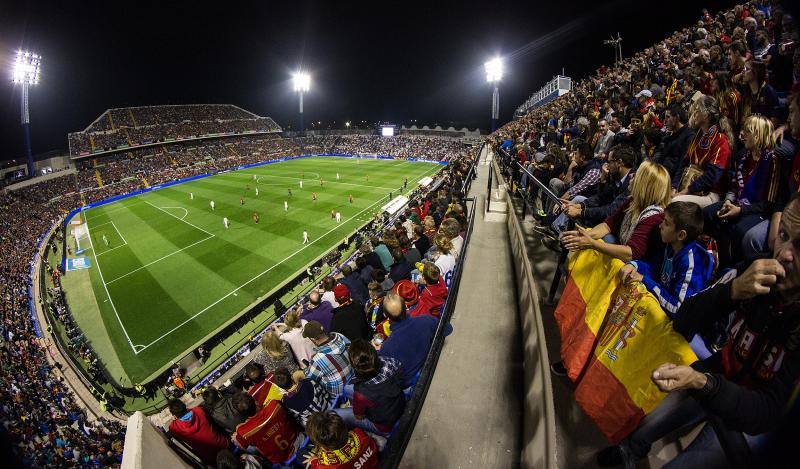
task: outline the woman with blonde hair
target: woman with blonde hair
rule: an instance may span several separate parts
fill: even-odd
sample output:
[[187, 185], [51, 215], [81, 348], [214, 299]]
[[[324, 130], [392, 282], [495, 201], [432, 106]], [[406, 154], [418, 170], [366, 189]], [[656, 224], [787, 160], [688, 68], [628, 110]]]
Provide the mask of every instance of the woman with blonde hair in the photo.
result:
[[424, 230], [423, 234], [428, 238], [432, 245], [436, 236], [438, 232], [435, 221], [433, 217], [429, 215], [425, 217], [424, 222]]
[[740, 259], [745, 255], [752, 255], [743, 244], [746, 233], [757, 225], [770, 218], [774, 207], [779, 197], [780, 163], [773, 150], [776, 144], [772, 122], [764, 116], [754, 114], [746, 117], [739, 135], [743, 148], [737, 156], [725, 200], [704, 208], [706, 231], [718, 241], [721, 263], [733, 259]]
[[436, 257], [434, 262], [439, 269], [442, 276], [446, 278], [450, 275], [454, 268], [456, 263], [456, 257], [453, 252], [453, 244], [450, 237], [446, 234], [443, 233], [436, 236], [434, 243], [438, 252], [438, 256]]
[[269, 330], [262, 336], [261, 343], [261, 348], [253, 361], [263, 366], [265, 373], [269, 373], [280, 367], [287, 367], [291, 372], [299, 370], [298, 364], [288, 343], [279, 337], [279, 333], [275, 330]]
[[302, 333], [305, 325], [308, 321], [299, 318], [302, 308], [302, 306], [287, 312], [284, 318], [284, 323], [274, 323], [270, 328], [279, 334], [279, 338], [289, 344], [293, 354], [300, 368], [305, 369], [315, 353], [315, 347], [313, 343], [310, 339], [303, 337]]
[[602, 223], [590, 229], [579, 227], [574, 231], [562, 232], [562, 242], [570, 252], [585, 249], [593, 249], [626, 262], [639, 259], [647, 260], [656, 265], [660, 265], [660, 258], [664, 251], [658, 228], [664, 217], [664, 209], [670, 201], [671, 183], [668, 171], [659, 163], [645, 162], [640, 165], [631, 184], [631, 197]]

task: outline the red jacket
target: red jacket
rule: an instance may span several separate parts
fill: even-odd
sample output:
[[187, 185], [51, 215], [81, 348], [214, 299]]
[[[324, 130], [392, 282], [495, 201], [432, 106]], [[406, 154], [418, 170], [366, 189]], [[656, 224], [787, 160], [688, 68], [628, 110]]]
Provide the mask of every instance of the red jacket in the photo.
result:
[[217, 452], [229, 447], [229, 440], [223, 435], [214, 429], [204, 409], [198, 406], [190, 409], [186, 416], [177, 419], [172, 422], [169, 427], [169, 432], [174, 436], [189, 446], [195, 454], [199, 457], [207, 464], [215, 465]]
[[442, 306], [446, 300], [448, 295], [448, 291], [444, 281], [444, 277], [440, 277], [439, 282], [434, 285], [426, 285], [421, 294], [417, 306], [408, 314], [412, 317], [416, 317], [424, 314], [438, 318], [441, 314]]
[[258, 449], [259, 453], [275, 464], [281, 464], [291, 459], [296, 450], [295, 443], [298, 438], [298, 430], [294, 422], [279, 401], [271, 400], [260, 411], [243, 423], [237, 426], [233, 436], [237, 445], [243, 449], [253, 445]]

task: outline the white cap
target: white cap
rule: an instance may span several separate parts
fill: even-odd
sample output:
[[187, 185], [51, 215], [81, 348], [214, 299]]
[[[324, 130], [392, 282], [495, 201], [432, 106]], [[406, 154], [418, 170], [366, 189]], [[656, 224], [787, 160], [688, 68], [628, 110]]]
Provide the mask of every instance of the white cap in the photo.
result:
[[651, 98], [652, 96], [652, 92], [646, 88], [635, 95], [636, 98], [638, 98], [642, 96], [647, 96], [645, 97]]

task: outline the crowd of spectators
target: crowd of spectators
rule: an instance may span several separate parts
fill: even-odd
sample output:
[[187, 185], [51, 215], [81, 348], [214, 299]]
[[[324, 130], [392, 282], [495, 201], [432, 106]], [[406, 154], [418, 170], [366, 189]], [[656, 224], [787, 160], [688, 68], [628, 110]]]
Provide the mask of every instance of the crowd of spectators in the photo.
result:
[[205, 463], [225, 468], [247, 463], [256, 468], [299, 461], [315, 467], [378, 467], [379, 456], [405, 407], [430, 348], [448, 292], [452, 274], [464, 242], [462, 234], [466, 227], [462, 189], [473, 155], [462, 155], [443, 172], [439, 189], [420, 193], [394, 223], [361, 245], [355, 257], [337, 268], [337, 275], [324, 278], [319, 287], [286, 313], [282, 322], [273, 324], [263, 335], [253, 360], [245, 367], [245, 378], [226, 388], [205, 387], [202, 391], [203, 403], [190, 409], [180, 400], [171, 401], [168, 408], [175, 419], [169, 426], [169, 433], [189, 446]]
[[[63, 215], [80, 206], [139, 189], [148, 186], [191, 176], [301, 153], [300, 144], [294, 139], [283, 139], [276, 136], [238, 136], [226, 139], [206, 140], [197, 144], [188, 142], [164, 144], [145, 149], [133, 149], [108, 158], [80, 164], [77, 172], [12, 191], [0, 191], [0, 248], [4, 261], [0, 271], [0, 347], [3, 365], [0, 375], [3, 433], [22, 465], [38, 467], [113, 466], [120, 463], [124, 430], [118, 423], [102, 420], [90, 423], [67, 389], [60, 372], [49, 365], [46, 356], [54, 345], [46, 343], [37, 335], [29, 309], [30, 264], [41, 238]], [[70, 340], [68, 347], [95, 372], [96, 378], [101, 377], [96, 355], [88, 346], [59, 294], [57, 273], [47, 272], [55, 279], [48, 305], [53, 315], [64, 327]], [[302, 142], [328, 149], [337, 139], [314, 137]], [[431, 213], [441, 218], [447, 207], [434, 204]], [[446, 176], [451, 183], [460, 175], [454, 171]]]
[[[690, 367], [667, 364], [652, 371], [651, 380], [668, 396], [626, 439], [598, 453], [599, 465], [633, 467], [660, 437], [714, 417], [739, 438], [721, 437], [710, 425], [667, 466], [672, 467], [725, 467], [730, 463], [722, 449], [723, 439], [728, 454], [747, 454], [763, 462], [776, 442], [798, 426], [784, 415], [787, 410], [796, 414], [800, 356], [798, 348], [800, 316], [800, 251], [800, 200], [797, 195], [800, 178], [800, 52], [796, 20], [776, 0], [746, 3], [716, 14], [704, 10], [699, 21], [610, 68], [604, 66], [587, 79], [574, 82], [572, 91], [502, 127], [489, 140], [505, 160], [516, 191], [537, 208], [537, 229], [545, 246], [558, 252], [592, 249], [626, 262], [619, 274], [623, 282], [640, 281], [655, 295], [677, 332], [684, 336], [700, 359]], [[555, 361], [550, 368], [558, 375], [566, 374], [563, 364]]]
[[439, 138], [413, 135], [405, 135], [389, 137], [366, 135], [343, 135], [331, 151], [354, 155], [381, 155], [392, 156], [396, 158], [419, 158], [444, 161], [464, 150], [464, 145], [460, 139]]
[[179, 105], [175, 106], [158, 106], [112, 109], [102, 115], [84, 131], [71, 133], [68, 136], [71, 154], [75, 156], [116, 149], [123, 147], [133, 147], [176, 139], [192, 138], [213, 134], [231, 134], [249, 132], [280, 132], [280, 127], [270, 118], [263, 118], [231, 105]]

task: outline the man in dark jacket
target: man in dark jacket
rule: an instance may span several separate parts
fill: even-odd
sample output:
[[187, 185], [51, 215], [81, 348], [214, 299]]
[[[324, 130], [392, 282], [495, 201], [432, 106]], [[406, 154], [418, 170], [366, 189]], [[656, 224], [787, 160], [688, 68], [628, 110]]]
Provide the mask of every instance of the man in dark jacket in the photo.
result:
[[352, 300], [348, 288], [343, 284], [339, 284], [334, 289], [335, 300], [341, 305], [333, 310], [333, 318], [330, 332], [337, 332], [345, 336], [348, 340], [352, 341], [359, 338], [366, 339], [371, 337], [372, 331], [368, 325], [362, 304]]
[[575, 197], [564, 209], [565, 217], [559, 217], [554, 224], [559, 227], [566, 225], [566, 216], [575, 219], [585, 226], [593, 226], [599, 224], [618, 209], [630, 196], [629, 187], [635, 173], [633, 168], [637, 159], [637, 155], [633, 148], [627, 145], [619, 145], [611, 149], [601, 179], [600, 187], [597, 194], [587, 198], [580, 196]]
[[203, 401], [202, 405], [207, 411], [214, 423], [222, 429], [228, 434], [233, 433], [238, 425], [247, 419], [237, 411], [233, 405], [231, 396], [223, 395], [219, 390], [212, 386], [202, 391]]
[[[732, 318], [728, 331], [728, 341], [721, 350], [704, 360], [696, 362], [690, 367], [665, 364], [653, 371], [652, 380], [662, 391], [670, 393], [658, 407], [644, 418], [637, 429], [619, 445], [607, 448], [598, 454], [598, 462], [603, 466], [631, 463], [646, 456], [652, 443], [673, 431], [715, 417], [729, 430], [746, 434], [737, 440], [748, 447], [741, 452], [734, 448], [734, 454], [759, 453], [755, 437], [773, 430], [779, 423], [800, 374], [800, 194], [795, 194], [781, 216], [779, 234], [774, 244], [773, 258], [756, 260], [743, 272], [731, 271], [713, 286], [685, 300], [678, 311], [673, 327], [688, 339], [706, 330], [721, 318]], [[672, 463], [677, 467], [724, 467], [729, 463], [712, 426], [707, 424], [698, 436]]]
[[354, 272], [348, 264], [341, 267], [341, 273], [343, 276], [341, 283], [347, 286], [351, 297], [360, 304], [365, 304], [369, 298], [368, 292], [365, 284], [358, 273]]
[[333, 315], [331, 302], [323, 301], [319, 292], [315, 290], [309, 294], [308, 303], [304, 306], [300, 316], [300, 320], [313, 321], [318, 321], [323, 327], [326, 332], [330, 332], [331, 323]]
[[410, 274], [413, 269], [411, 265], [407, 261], [404, 254], [401, 249], [397, 248], [392, 250], [392, 255], [394, 263], [390, 266], [389, 276], [395, 283], [405, 279], [410, 279]]
[[695, 133], [687, 126], [688, 120], [687, 112], [681, 105], [676, 103], [670, 106], [667, 110], [665, 115], [666, 125], [670, 132], [663, 140], [663, 148], [660, 156], [655, 161], [663, 166], [669, 171], [671, 178], [675, 178], [675, 174], [688, 149], [690, 143]]

